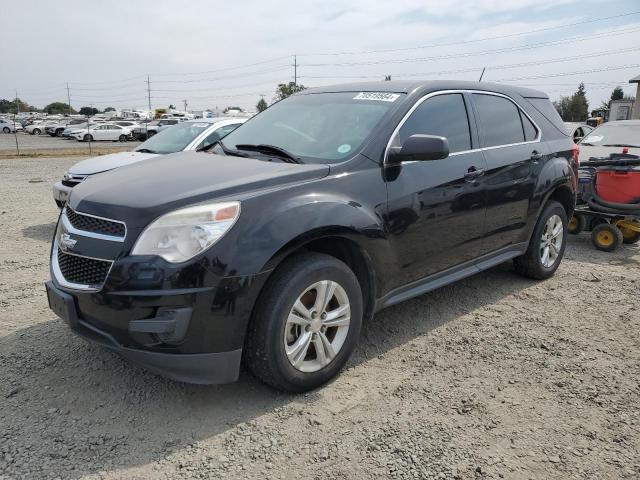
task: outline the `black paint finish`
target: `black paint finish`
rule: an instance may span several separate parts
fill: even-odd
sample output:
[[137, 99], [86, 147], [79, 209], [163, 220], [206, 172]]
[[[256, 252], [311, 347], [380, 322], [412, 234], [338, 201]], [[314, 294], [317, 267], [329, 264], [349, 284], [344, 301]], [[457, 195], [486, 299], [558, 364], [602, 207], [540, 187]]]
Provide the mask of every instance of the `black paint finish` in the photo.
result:
[[[160, 157], [98, 175], [75, 187], [68, 202], [75, 211], [126, 222], [128, 235], [120, 244], [77, 238], [82, 255], [115, 260], [103, 288], [97, 292], [83, 292], [64, 288], [53, 278], [53, 286], [72, 297], [79, 319], [111, 337], [123, 348], [162, 353], [191, 354], [238, 351], [242, 346], [254, 304], [270, 274], [287, 255], [309, 242], [324, 238], [347, 239], [361, 250], [371, 276], [372, 311], [476, 272], [525, 249], [541, 208], [551, 195], [574, 199], [576, 171], [572, 158], [573, 141], [530, 105], [526, 97], [546, 97], [541, 92], [482, 83], [462, 82], [386, 83], [351, 85], [324, 91], [388, 91], [402, 94], [384, 120], [351, 158], [339, 164], [298, 164], [189, 152]], [[468, 109], [473, 149], [456, 153], [443, 160], [407, 162], [397, 165], [384, 164], [385, 150], [396, 127], [418, 100], [439, 90], [464, 90], [465, 100], [471, 103], [469, 91], [481, 90], [505, 94], [524, 109], [541, 129], [541, 141], [490, 149], [479, 149], [479, 124], [472, 109]], [[158, 216], [195, 203], [240, 200], [242, 214], [232, 229], [210, 249], [183, 264], [171, 264], [156, 256], [130, 256], [131, 249], [143, 229]], [[129, 322], [156, 317], [159, 308], [190, 307], [192, 314], [185, 340], [176, 345], [138, 343], [129, 333]], [[317, 89], [302, 94], [322, 94]]]

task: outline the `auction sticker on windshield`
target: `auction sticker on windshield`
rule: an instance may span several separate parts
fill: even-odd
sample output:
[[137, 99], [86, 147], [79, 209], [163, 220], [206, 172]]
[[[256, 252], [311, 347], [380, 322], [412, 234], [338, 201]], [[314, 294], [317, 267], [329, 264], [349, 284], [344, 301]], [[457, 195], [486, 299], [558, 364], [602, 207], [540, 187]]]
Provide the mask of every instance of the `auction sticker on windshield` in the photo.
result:
[[400, 94], [391, 93], [383, 92], [361, 92], [353, 98], [356, 100], [371, 100], [389, 102], [393, 102], [400, 97]]

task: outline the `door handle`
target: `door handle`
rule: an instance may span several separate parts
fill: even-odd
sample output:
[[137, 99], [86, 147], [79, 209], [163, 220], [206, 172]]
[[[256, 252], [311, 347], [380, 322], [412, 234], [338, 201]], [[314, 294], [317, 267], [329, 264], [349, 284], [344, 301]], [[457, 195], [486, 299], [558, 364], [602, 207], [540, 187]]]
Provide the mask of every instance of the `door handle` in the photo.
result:
[[484, 175], [484, 170], [482, 169], [478, 169], [478, 168], [474, 166], [470, 166], [464, 176], [464, 179], [468, 182], [472, 182], [476, 180], [478, 178]]
[[530, 159], [535, 163], [542, 159], [543, 155], [539, 152], [536, 150], [534, 150], [531, 154], [531, 155]]

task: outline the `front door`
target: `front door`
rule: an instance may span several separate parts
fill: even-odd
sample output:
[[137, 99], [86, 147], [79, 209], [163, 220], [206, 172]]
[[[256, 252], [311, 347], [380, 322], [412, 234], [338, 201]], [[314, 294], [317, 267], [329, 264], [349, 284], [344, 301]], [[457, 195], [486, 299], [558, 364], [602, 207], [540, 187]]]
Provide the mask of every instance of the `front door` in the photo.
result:
[[402, 125], [393, 141], [393, 145], [400, 145], [412, 134], [427, 134], [447, 137], [450, 148], [450, 156], [442, 160], [405, 162], [398, 166], [385, 166], [385, 175], [388, 187], [388, 210], [387, 222], [392, 253], [403, 271], [398, 286], [420, 279], [477, 257], [480, 251], [484, 226], [486, 192], [480, 179], [485, 167], [485, 162], [481, 151], [475, 150], [477, 139], [471, 126], [470, 106], [462, 93], [448, 93], [429, 96], [419, 104]]

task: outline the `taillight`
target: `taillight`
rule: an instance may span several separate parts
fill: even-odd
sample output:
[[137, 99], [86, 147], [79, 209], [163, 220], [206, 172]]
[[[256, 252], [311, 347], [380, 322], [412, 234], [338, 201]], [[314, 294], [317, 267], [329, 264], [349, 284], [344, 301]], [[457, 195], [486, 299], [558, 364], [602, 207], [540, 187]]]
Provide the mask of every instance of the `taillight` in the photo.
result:
[[575, 144], [574, 143], [572, 152], [573, 154], [573, 159], [576, 165], [576, 167], [579, 167], [580, 166], [580, 162], [579, 158], [580, 150], [579, 145]]
[[622, 152], [622, 154], [628, 154], [629, 152], [629, 147], [623, 147]]

